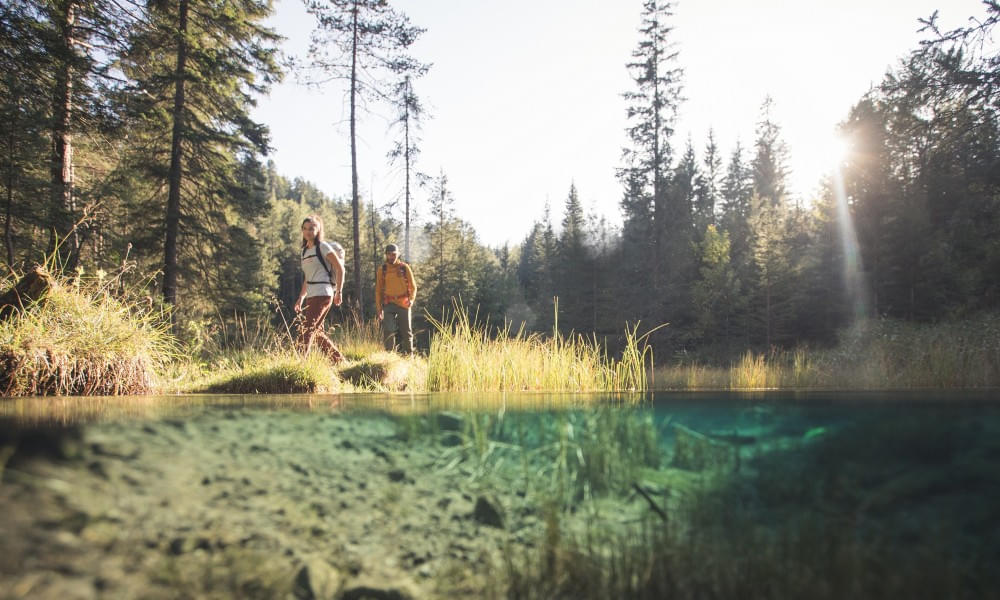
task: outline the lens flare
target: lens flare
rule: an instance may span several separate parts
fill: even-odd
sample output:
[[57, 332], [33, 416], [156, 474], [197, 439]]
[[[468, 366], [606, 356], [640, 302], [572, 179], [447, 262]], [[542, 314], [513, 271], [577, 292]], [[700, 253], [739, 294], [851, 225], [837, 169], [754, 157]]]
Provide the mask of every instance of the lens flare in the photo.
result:
[[833, 190], [835, 199], [837, 223], [843, 254], [843, 274], [847, 295], [852, 311], [851, 315], [854, 321], [862, 320], [869, 316], [868, 288], [865, 281], [858, 239], [849, 208], [842, 170], [839, 163], [833, 169], [832, 174]]

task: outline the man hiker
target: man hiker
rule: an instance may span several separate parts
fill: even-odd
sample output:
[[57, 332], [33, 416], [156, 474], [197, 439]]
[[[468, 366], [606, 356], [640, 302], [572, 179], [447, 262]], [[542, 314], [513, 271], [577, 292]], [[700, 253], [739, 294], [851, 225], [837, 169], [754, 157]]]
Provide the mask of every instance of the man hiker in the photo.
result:
[[410, 266], [399, 259], [397, 245], [390, 244], [385, 247], [385, 261], [376, 273], [376, 282], [375, 297], [377, 318], [381, 321], [385, 348], [394, 351], [398, 345], [401, 352], [410, 354], [414, 351], [413, 342], [411, 308], [415, 298], [417, 289]]

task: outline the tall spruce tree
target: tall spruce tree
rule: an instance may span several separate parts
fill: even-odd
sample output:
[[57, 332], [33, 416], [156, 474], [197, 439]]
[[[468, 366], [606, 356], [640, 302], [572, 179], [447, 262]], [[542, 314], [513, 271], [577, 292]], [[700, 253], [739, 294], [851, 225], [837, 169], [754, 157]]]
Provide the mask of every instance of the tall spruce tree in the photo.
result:
[[728, 233], [717, 229], [714, 225], [710, 224], [706, 228], [698, 245], [699, 253], [699, 278], [694, 284], [692, 293], [695, 309], [694, 336], [702, 343], [710, 346], [722, 342], [726, 345], [726, 355], [730, 352], [729, 343], [735, 318], [740, 310], [743, 299], [740, 293], [740, 286], [730, 260], [730, 246]]
[[49, 183], [47, 165], [50, 160], [47, 128], [50, 84], [46, 75], [51, 68], [51, 59], [41, 34], [45, 26], [38, 19], [32, 2], [13, 0], [0, 8], [0, 121], [0, 188], [2, 195], [4, 222], [4, 257], [9, 269], [17, 262], [38, 250], [31, 229], [49, 230], [48, 214], [50, 202], [40, 203], [38, 199], [48, 197]]
[[[82, 243], [81, 227], [73, 227], [85, 211], [81, 205], [74, 152], [76, 136], [95, 133], [106, 125], [106, 110], [97, 91], [117, 79], [107, 73], [122, 49], [121, 41], [134, 19], [132, 13], [113, 0], [13, 0], [3, 6], [3, 35], [11, 41], [16, 39], [22, 54], [13, 61], [23, 67], [31, 62], [34, 71], [28, 72], [11, 63], [15, 71], [5, 71], [9, 77], [20, 70], [22, 78], [10, 91], [17, 103], [22, 117], [31, 111], [33, 120], [41, 119], [46, 125], [49, 144], [47, 205], [34, 208], [42, 216], [43, 226], [49, 233], [48, 251], [53, 252], [58, 247], [58, 256], [63, 267], [73, 269], [79, 260]], [[26, 93], [31, 86], [46, 87], [45, 101], [37, 96], [38, 87], [28, 97]], [[5, 123], [14, 132], [26, 125], [25, 121], [16, 119]], [[26, 146], [33, 146], [34, 142], [27, 140]]]
[[695, 231], [700, 240], [709, 224], [716, 224], [718, 220], [716, 212], [720, 207], [721, 200], [722, 170], [722, 159], [719, 148], [715, 139], [714, 131], [709, 130], [701, 167], [698, 173], [695, 185], [694, 219]]
[[391, 123], [391, 127], [398, 129], [401, 136], [389, 153], [390, 160], [394, 161], [402, 159], [404, 171], [404, 255], [409, 260], [411, 256], [410, 236], [412, 211], [411, 206], [412, 195], [411, 182], [422, 185], [428, 177], [414, 167], [420, 152], [420, 130], [425, 114], [424, 108], [413, 88], [413, 74], [405, 73], [394, 89], [392, 99], [397, 111], [396, 119]]
[[356, 309], [359, 313], [363, 310], [360, 219], [357, 158], [357, 138], [358, 104], [387, 97], [389, 84], [386, 74], [401, 77], [423, 74], [429, 67], [405, 53], [425, 30], [410, 24], [408, 17], [392, 8], [386, 0], [307, 0], [307, 10], [316, 17], [317, 25], [312, 34], [312, 41], [309, 52], [311, 69], [322, 73], [310, 80], [316, 82], [339, 80], [346, 81], [348, 88], [351, 166], [352, 173], [353, 266]]
[[[672, 278], [668, 268], [668, 238], [674, 237], [683, 227], [677, 222], [678, 208], [670, 205], [670, 170], [673, 154], [670, 142], [681, 98], [682, 69], [678, 65], [678, 54], [672, 39], [673, 6], [670, 1], [646, 0], [643, 5], [639, 30], [640, 39], [633, 53], [633, 61], [627, 64], [636, 88], [626, 93], [628, 127], [626, 131], [632, 145], [623, 150], [623, 166], [619, 171], [619, 177], [626, 187], [626, 195], [622, 203], [626, 236], [638, 234], [646, 229], [644, 222], [650, 222], [648, 233], [652, 247], [649, 253], [639, 252], [633, 257], [647, 263], [638, 269], [652, 275], [652, 287], [643, 297], [647, 299], [645, 313], [654, 314], [659, 312], [660, 305], [659, 296]], [[641, 247], [646, 244], [630, 241], [629, 244]]]
[[556, 294], [560, 299], [560, 319], [565, 329], [578, 329], [589, 325], [587, 317], [593, 313], [593, 300], [592, 289], [593, 271], [586, 248], [586, 222], [583, 208], [575, 184], [571, 184], [564, 207], [561, 232], [556, 242], [555, 257], [559, 266], [553, 270], [556, 276]]
[[253, 263], [260, 248], [252, 233], [251, 221], [263, 213], [268, 197], [264, 190], [266, 174], [253, 157], [268, 149], [268, 129], [249, 118], [255, 95], [264, 93], [281, 75], [274, 58], [278, 36], [262, 24], [272, 11], [268, 0], [180, 0], [151, 2], [147, 23], [134, 33], [130, 51], [123, 62], [123, 70], [136, 81], [128, 100], [139, 125], [136, 134], [140, 156], [135, 161], [150, 180], [163, 182], [166, 192], [163, 226], [163, 298], [169, 305], [178, 303], [181, 276], [197, 287], [216, 289], [242, 308], [259, 292], [257, 278], [243, 279], [233, 273], [253, 273], [250, 265], [236, 265], [231, 257], [242, 257]]
[[751, 289], [754, 293], [752, 308], [752, 324], [756, 326], [756, 340], [768, 347], [781, 340], [789, 317], [792, 265], [788, 245], [787, 166], [787, 149], [772, 114], [773, 101], [768, 97], [762, 105], [756, 132], [755, 154], [751, 164], [753, 187], [748, 221], [753, 262], [757, 277]]

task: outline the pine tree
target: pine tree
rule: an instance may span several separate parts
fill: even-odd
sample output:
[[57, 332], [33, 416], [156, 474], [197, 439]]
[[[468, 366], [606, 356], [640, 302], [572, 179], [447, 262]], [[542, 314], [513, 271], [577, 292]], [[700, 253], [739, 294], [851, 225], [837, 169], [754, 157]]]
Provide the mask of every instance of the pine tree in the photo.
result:
[[780, 136], [780, 127], [774, 120], [772, 113], [773, 99], [767, 96], [761, 107], [761, 117], [757, 124], [755, 146], [755, 154], [752, 165], [754, 191], [759, 199], [771, 206], [784, 206], [787, 202], [787, 192], [786, 185], [788, 174], [788, 153], [787, 148]]
[[45, 125], [49, 120], [47, 71], [50, 67], [50, 59], [40, 32], [43, 26], [33, 13], [31, 3], [14, 1], [0, 8], [0, 121], [0, 187], [3, 191], [4, 237], [5, 263], [12, 269], [16, 262], [31, 254], [41, 254], [31, 230], [49, 230], [47, 215], [49, 203], [42, 204], [37, 200], [48, 195], [48, 175], [44, 168], [49, 159], [49, 146], [44, 142], [48, 136]]
[[720, 208], [721, 200], [722, 160], [719, 149], [715, 140], [714, 132], [710, 130], [706, 144], [701, 168], [698, 173], [695, 185], [694, 220], [695, 231], [699, 238], [703, 235], [709, 225], [717, 223], [716, 211]]
[[[685, 151], [673, 172], [672, 183], [672, 195], [675, 200], [676, 214], [675, 219], [691, 226], [697, 223], [698, 203], [698, 182], [701, 176], [693, 143], [689, 137], [685, 147]], [[677, 227], [673, 235], [682, 235], [689, 240], [696, 231], [692, 231], [691, 227]], [[703, 229], [698, 234], [703, 233]]]
[[735, 318], [740, 311], [743, 298], [740, 294], [740, 286], [734, 269], [730, 261], [730, 246], [728, 233], [717, 229], [714, 225], [708, 225], [698, 246], [700, 259], [699, 278], [694, 285], [692, 293], [696, 314], [695, 335], [703, 344], [712, 345], [721, 341], [728, 342], [731, 338], [731, 329], [736, 325]]
[[313, 31], [310, 52], [310, 67], [323, 73], [322, 80], [339, 79], [348, 82], [351, 161], [352, 167], [352, 202], [354, 285], [358, 312], [363, 308], [360, 219], [356, 134], [358, 104], [366, 100], [387, 97], [389, 83], [383, 78], [386, 72], [398, 77], [423, 74], [429, 68], [405, 53], [425, 30], [410, 24], [409, 19], [391, 7], [386, 0], [307, 0], [307, 10], [317, 18], [317, 28]]
[[556, 287], [555, 293], [560, 299], [560, 322], [564, 329], [578, 329], [589, 326], [587, 317], [593, 313], [593, 296], [592, 292], [593, 270], [586, 246], [585, 216], [575, 184], [571, 184], [564, 208], [561, 232], [556, 242], [554, 271]]
[[[136, 137], [142, 140], [136, 161], [150, 181], [161, 181], [166, 187], [164, 228], [163, 297], [168, 304], [177, 304], [182, 276], [194, 287], [233, 290], [229, 300], [245, 307], [255, 296], [241, 293], [241, 287], [261, 292], [262, 282], [255, 277], [244, 281], [234, 280], [228, 272], [242, 268], [228, 259], [232, 256], [254, 262], [259, 245], [250, 234], [252, 220], [264, 212], [268, 198], [264, 191], [266, 175], [253, 157], [269, 148], [267, 128], [249, 119], [254, 94], [262, 93], [281, 76], [275, 61], [277, 35], [261, 24], [272, 12], [267, 0], [181, 0], [152, 4], [146, 25], [134, 33], [130, 51], [123, 62], [123, 70], [137, 81], [127, 101], [137, 118]], [[169, 156], [167, 170], [162, 169], [163, 156]], [[170, 140], [165, 148], [161, 140]]]
[[420, 152], [419, 146], [420, 140], [419, 133], [425, 114], [423, 106], [413, 89], [412, 75], [408, 73], [398, 82], [394, 92], [394, 103], [398, 110], [397, 116], [392, 126], [401, 129], [402, 138], [389, 153], [389, 158], [394, 161], [403, 158], [405, 183], [404, 192], [404, 256], [410, 258], [411, 200], [411, 179], [415, 179], [418, 185], [422, 185], [428, 178], [425, 174], [415, 169], [415, 164]]
[[[657, 312], [658, 298], [666, 284], [672, 280], [672, 273], [668, 272], [668, 238], [674, 237], [684, 226], [675, 219], [682, 212], [675, 206], [671, 206], [669, 189], [672, 152], [670, 143], [681, 97], [681, 69], [677, 64], [677, 53], [672, 42], [672, 3], [661, 0], [645, 0], [639, 30], [640, 40], [633, 54], [634, 61], [627, 64], [635, 85], [634, 91], [626, 92], [628, 126], [626, 130], [632, 145], [623, 151], [624, 166], [619, 170], [619, 177], [627, 188], [623, 206], [626, 236], [641, 232], [646, 218], [651, 220], [649, 232], [652, 250], [648, 266], [642, 266], [638, 270], [649, 270], [652, 277], [651, 293], [646, 294], [653, 312]], [[630, 241], [632, 247], [642, 247], [646, 243]]]
[[788, 231], [789, 215], [786, 189], [787, 167], [787, 150], [780, 134], [780, 129], [771, 114], [773, 102], [768, 97], [763, 103], [755, 141], [755, 155], [751, 165], [753, 176], [753, 194], [749, 203], [750, 212], [748, 220], [751, 244], [750, 250], [757, 277], [751, 289], [753, 293], [752, 307], [753, 323], [757, 326], [756, 339], [769, 347], [780, 340], [785, 333], [790, 314], [790, 296], [793, 265], [788, 246]]
[[[49, 233], [48, 252], [58, 251], [61, 266], [70, 271], [77, 265], [85, 239], [83, 233], [89, 224], [83, 217], [94, 204], [93, 200], [83, 207], [80, 191], [94, 184], [93, 179], [77, 175], [77, 139], [101, 131], [106, 143], [109, 112], [97, 93], [119, 79], [108, 72], [122, 49], [121, 40], [134, 19], [131, 13], [111, 0], [12, 0], [0, 8], [0, 35], [9, 54], [5, 61], [4, 110], [8, 144], [20, 136], [19, 150], [7, 153], [7, 189], [11, 202], [20, 185], [27, 186], [22, 192], [30, 194], [32, 220]], [[33, 167], [24, 166], [18, 155], [37, 147], [40, 134], [49, 140], [48, 156], [43, 161], [48, 167], [46, 202], [42, 204]], [[8, 245], [8, 260], [14, 253]], [[12, 209], [9, 225], [15, 216]]]

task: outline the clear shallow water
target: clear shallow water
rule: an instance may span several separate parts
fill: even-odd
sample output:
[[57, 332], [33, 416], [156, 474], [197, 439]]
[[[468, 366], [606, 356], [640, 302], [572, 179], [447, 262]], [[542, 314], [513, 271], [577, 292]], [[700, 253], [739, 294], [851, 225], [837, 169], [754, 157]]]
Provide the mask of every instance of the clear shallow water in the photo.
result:
[[[253, 396], [19, 399], [0, 402], [0, 448], [5, 468], [0, 493], [7, 510], [0, 522], [0, 587], [15, 590], [9, 597], [65, 597], [67, 590], [88, 597], [248, 596], [273, 597], [301, 584], [302, 569], [320, 556], [324, 567], [313, 567], [312, 594], [322, 598], [319, 571], [341, 592], [377, 585], [415, 597], [479, 596], [503, 586], [499, 547], [530, 558], [546, 537], [547, 509], [560, 511], [566, 544], [573, 532], [591, 528], [670, 527], [691, 538], [727, 541], [708, 550], [721, 562], [740, 561], [765, 539], [786, 550], [774, 560], [799, 560], [801, 539], [812, 536], [809, 548], [831, 547], [808, 557], [813, 579], [855, 578], [871, 572], [926, 573], [925, 564], [940, 565], [943, 573], [926, 586], [927, 596], [995, 597], [1000, 589], [985, 566], [1000, 563], [1000, 394], [994, 392], [773, 394], [669, 393], [641, 397], [556, 394]], [[847, 551], [856, 572], [838, 564]]]

